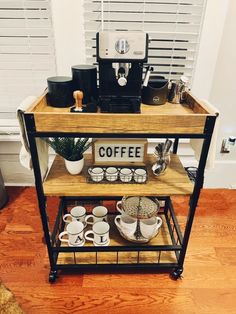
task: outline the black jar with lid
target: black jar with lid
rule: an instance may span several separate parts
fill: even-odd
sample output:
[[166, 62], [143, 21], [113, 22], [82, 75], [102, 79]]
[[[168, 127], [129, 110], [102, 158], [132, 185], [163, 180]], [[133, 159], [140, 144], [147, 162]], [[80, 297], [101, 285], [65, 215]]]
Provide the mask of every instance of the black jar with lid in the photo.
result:
[[98, 98], [97, 81], [97, 67], [93, 65], [74, 65], [76, 66], [72, 66], [72, 76], [73, 80], [74, 90], [81, 90], [83, 93], [83, 104], [96, 103]]
[[49, 77], [47, 80], [48, 88], [47, 99], [48, 105], [61, 108], [68, 107], [72, 106], [74, 104], [73, 91], [73, 82], [71, 77], [63, 76], [57, 76], [53, 77]]

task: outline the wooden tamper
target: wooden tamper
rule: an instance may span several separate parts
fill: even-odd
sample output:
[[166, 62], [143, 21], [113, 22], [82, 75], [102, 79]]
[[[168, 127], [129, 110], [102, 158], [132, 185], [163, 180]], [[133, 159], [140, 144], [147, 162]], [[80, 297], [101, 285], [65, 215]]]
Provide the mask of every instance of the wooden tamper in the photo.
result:
[[79, 90], [77, 90], [73, 92], [73, 96], [75, 100], [75, 106], [71, 108], [71, 112], [75, 112], [78, 113], [83, 112], [82, 99], [83, 101], [83, 92]]

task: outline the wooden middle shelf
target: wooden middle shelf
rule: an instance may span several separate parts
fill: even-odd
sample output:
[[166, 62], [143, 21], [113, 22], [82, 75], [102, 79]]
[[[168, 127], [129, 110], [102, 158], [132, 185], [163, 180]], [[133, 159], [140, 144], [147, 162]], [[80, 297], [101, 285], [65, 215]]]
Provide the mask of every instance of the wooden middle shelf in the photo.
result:
[[86, 176], [86, 170], [88, 166], [92, 165], [91, 155], [85, 155], [85, 165], [82, 174], [73, 176], [68, 173], [65, 167], [63, 158], [56, 156], [48, 175], [43, 184], [44, 193], [48, 196], [130, 196], [128, 195], [137, 196], [135, 195], [151, 196], [160, 195], [158, 196], [192, 194], [193, 189], [193, 185], [189, 179], [177, 155], [171, 154], [171, 162], [165, 173], [157, 177], [152, 174], [151, 167], [155, 160], [155, 157], [148, 155], [146, 162], [146, 165], [148, 169], [148, 182], [145, 184], [111, 184], [87, 183]]

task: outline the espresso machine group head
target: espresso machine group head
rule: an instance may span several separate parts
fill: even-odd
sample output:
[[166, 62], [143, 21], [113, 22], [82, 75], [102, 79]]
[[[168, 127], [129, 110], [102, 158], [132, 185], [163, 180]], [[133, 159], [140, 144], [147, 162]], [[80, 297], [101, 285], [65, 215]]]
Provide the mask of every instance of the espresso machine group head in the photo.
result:
[[140, 113], [143, 64], [147, 62], [148, 42], [148, 35], [141, 31], [102, 31], [97, 34], [97, 59], [99, 67], [99, 104], [102, 112], [127, 113]]

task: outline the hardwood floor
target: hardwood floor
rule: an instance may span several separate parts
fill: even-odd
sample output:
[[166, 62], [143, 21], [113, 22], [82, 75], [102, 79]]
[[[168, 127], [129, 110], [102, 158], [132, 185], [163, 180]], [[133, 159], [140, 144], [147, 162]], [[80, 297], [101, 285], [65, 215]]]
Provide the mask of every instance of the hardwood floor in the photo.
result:
[[[46, 248], [42, 240], [42, 229], [37, 207], [35, 188], [8, 188], [10, 199], [7, 207], [0, 211], [0, 277], [3, 282], [15, 295], [17, 300], [27, 314], [62, 313], [102, 313], [157, 314], [155, 313], [175, 314], [236, 314], [236, 190], [203, 190], [201, 196], [194, 223], [184, 267], [184, 279], [177, 281], [172, 281], [167, 273], [99, 273], [73, 274], [67, 273], [60, 276], [56, 283], [52, 285], [48, 283], [48, 275], [49, 269]], [[181, 196], [174, 199], [176, 211], [182, 222], [189, 199]], [[50, 217], [55, 215], [57, 200], [52, 198], [48, 203]]]

